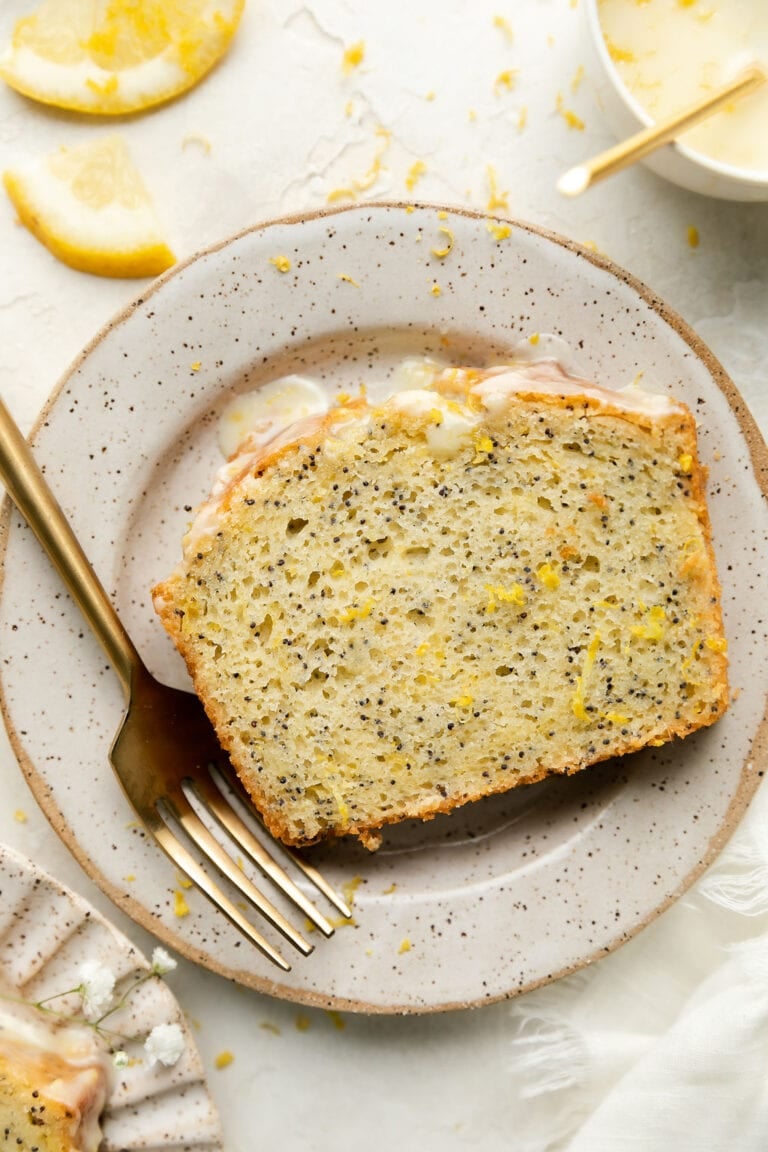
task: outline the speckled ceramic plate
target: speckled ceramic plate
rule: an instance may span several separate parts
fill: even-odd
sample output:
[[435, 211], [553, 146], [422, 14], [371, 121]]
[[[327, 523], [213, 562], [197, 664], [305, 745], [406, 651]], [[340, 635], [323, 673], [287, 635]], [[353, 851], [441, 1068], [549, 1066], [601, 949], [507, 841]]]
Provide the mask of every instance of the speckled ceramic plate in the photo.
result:
[[[222, 1148], [219, 1120], [205, 1084], [202, 1064], [179, 1006], [165, 981], [154, 978], [136, 987], [117, 1015], [104, 1022], [127, 1038], [123, 1047], [132, 1060], [126, 1068], [114, 1069], [102, 1120], [104, 1152], [119, 1152], [179, 1149], [188, 1152], [213, 1152]], [[79, 997], [59, 995], [81, 983], [80, 967], [88, 960], [95, 960], [115, 973], [117, 999], [150, 969], [146, 959], [129, 941], [85, 901], [13, 850], [0, 844], [0, 975], [5, 986], [16, 990], [21, 997], [33, 1003], [54, 996], [57, 1011], [74, 1016], [80, 1009]], [[143, 1060], [143, 1038], [158, 1024], [176, 1022], [183, 1028], [186, 1042], [181, 1059], [169, 1069], [158, 1065], [150, 1068]]]
[[[190, 511], [206, 493], [218, 461], [216, 418], [231, 395], [296, 370], [324, 380], [331, 389], [381, 381], [404, 355], [429, 353], [461, 364], [502, 362], [521, 336], [546, 330], [566, 338], [585, 372], [606, 385], [623, 386], [642, 371], [645, 386], [684, 398], [700, 420], [702, 457], [710, 470], [710, 497], [736, 698], [723, 721], [685, 741], [491, 799], [428, 823], [393, 828], [377, 855], [346, 844], [314, 853], [336, 883], [355, 880], [355, 926], [343, 927], [282, 978], [196, 892], [188, 893], [189, 915], [175, 916], [173, 869], [138, 829], [108, 765], [107, 752], [123, 707], [118, 683], [30, 534], [13, 516], [7, 518], [0, 618], [4, 711], [20, 761], [43, 809], [88, 872], [126, 912], [177, 950], [250, 986], [296, 1001], [369, 1011], [425, 1011], [497, 1000], [582, 966], [619, 945], [680, 895], [724, 843], [756, 785], [765, 753], [768, 644], [766, 640], [768, 517], [765, 446], [734, 387], [694, 333], [644, 287], [594, 253], [520, 223], [499, 231], [482, 215], [380, 204], [274, 223], [242, 234], [171, 272], [109, 326], [78, 360], [50, 400], [34, 433], [34, 448], [91, 559], [151, 669], [162, 678], [184, 685], [186, 673], [152, 611], [148, 589], [175, 564]], [[273, 261], [280, 255], [291, 264], [283, 273]]]

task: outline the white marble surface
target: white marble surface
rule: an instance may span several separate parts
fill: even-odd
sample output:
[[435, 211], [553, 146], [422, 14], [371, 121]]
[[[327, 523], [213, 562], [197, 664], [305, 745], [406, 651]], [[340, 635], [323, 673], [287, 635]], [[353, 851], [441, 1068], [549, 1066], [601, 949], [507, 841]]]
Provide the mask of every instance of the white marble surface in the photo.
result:
[[[413, 194], [422, 199], [483, 208], [489, 203], [489, 165], [508, 198], [509, 213], [596, 246], [645, 281], [696, 328], [728, 370], [765, 432], [768, 428], [768, 396], [762, 380], [768, 358], [768, 206], [709, 201], [667, 185], [642, 169], [628, 171], [577, 201], [564, 201], [554, 189], [560, 171], [609, 144], [588, 66], [586, 35], [579, 3], [566, 0], [432, 0], [353, 3], [349, 0], [249, 0], [237, 42], [221, 67], [194, 91], [173, 105], [110, 126], [51, 112], [0, 89], [0, 166], [117, 127], [139, 162], [179, 258], [242, 227], [283, 213], [324, 205], [331, 191], [363, 178], [381, 151], [381, 170], [366, 196], [405, 199], [407, 172], [418, 159], [427, 167]], [[223, 1119], [229, 1152], [244, 1152], [257, 1146], [350, 1152], [359, 1146], [457, 1149], [559, 1149], [610, 1084], [610, 1072], [575, 1096], [569, 1120], [546, 1122], [546, 1099], [517, 1067], [516, 1006], [502, 1004], [470, 1013], [407, 1019], [347, 1017], [342, 1020], [245, 992], [183, 962], [172, 984], [194, 1022]], [[56, 263], [15, 221], [9, 202], [0, 201], [0, 393], [26, 430], [59, 376], [104, 322], [137, 293], [138, 284], [82, 276]], [[578, 1000], [584, 1013], [632, 1026], [638, 1007], [632, 983], [654, 1002], [653, 1025], [661, 1031], [716, 951], [751, 934], [754, 921], [716, 908], [693, 894], [616, 955], [538, 997]], [[23, 851], [94, 902], [146, 950], [152, 942], [116, 911], [79, 869], [39, 813], [3, 736], [0, 746], [0, 840]], [[364, 39], [365, 62], [349, 77], [340, 69], [344, 46]], [[33, 5], [7, 0], [0, 12], [0, 39], [6, 39], [15, 17]], [[583, 131], [569, 126], [557, 107], [558, 96], [584, 123]], [[236, 1058], [226, 1070], [214, 1070], [214, 1056], [226, 1047]], [[512, 91], [494, 81], [509, 68], [519, 69]], [[699, 247], [688, 245], [689, 225], [699, 229]], [[511, 39], [493, 18], [504, 17], [514, 33]], [[307, 1031], [296, 1028], [299, 1015], [310, 1021]]]

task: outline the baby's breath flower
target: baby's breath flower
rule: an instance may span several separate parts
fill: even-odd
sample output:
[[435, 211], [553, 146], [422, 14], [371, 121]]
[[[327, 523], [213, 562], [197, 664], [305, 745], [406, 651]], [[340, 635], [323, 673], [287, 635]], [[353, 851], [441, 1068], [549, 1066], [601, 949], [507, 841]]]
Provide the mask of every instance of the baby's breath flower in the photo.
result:
[[177, 968], [177, 962], [166, 950], [161, 947], [156, 947], [152, 954], [152, 970], [155, 975], [161, 976], [170, 972]]
[[120, 1069], [128, 1067], [130, 1063], [130, 1060], [127, 1053], [124, 1050], [114, 1051], [112, 1058], [114, 1067]]
[[90, 959], [81, 966], [80, 973], [82, 982], [78, 989], [82, 998], [83, 1012], [88, 1020], [95, 1021], [99, 1019], [109, 1007], [113, 997], [115, 982], [115, 976], [111, 969], [101, 964], [98, 960]]
[[180, 1025], [176, 1023], [161, 1024], [154, 1027], [145, 1041], [144, 1048], [147, 1055], [147, 1061], [150, 1067], [159, 1062], [168, 1067], [176, 1063], [184, 1050], [184, 1037]]

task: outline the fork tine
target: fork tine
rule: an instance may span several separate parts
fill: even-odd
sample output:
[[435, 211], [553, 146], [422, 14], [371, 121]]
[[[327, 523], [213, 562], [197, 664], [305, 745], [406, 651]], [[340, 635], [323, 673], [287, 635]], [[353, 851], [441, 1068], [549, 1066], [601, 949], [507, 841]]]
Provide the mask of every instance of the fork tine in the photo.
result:
[[[351, 919], [352, 911], [349, 905], [316, 868], [310, 864], [296, 851], [281, 843], [280, 847], [292, 861], [345, 918]], [[252, 800], [229, 763], [222, 760], [216, 764], [215, 770], [223, 779], [249, 811], [263, 827], [263, 820], [253, 804]]]
[[197, 814], [181, 789], [164, 797], [164, 802], [186, 833], [211, 862], [226, 876], [274, 927], [278, 929], [303, 955], [308, 956], [314, 949], [275, 906], [266, 898], [237, 865], [214, 837]]
[[240, 818], [210, 778], [199, 777], [189, 781], [198, 798], [257, 865], [305, 914], [328, 938], [333, 934], [334, 928], [297, 886], [288, 874], [274, 859]]
[[171, 859], [208, 898], [265, 956], [285, 972], [290, 971], [291, 966], [277, 950], [258, 932], [237, 907], [210, 878], [194, 858], [178, 840], [160, 817], [145, 813], [142, 818], [159, 845]]

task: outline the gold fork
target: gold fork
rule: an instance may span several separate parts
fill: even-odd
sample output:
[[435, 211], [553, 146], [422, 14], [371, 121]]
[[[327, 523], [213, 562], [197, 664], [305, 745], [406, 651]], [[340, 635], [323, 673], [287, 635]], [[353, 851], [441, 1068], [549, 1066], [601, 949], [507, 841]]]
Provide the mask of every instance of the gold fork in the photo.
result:
[[[199, 812], [204, 811], [212, 825], [218, 824], [290, 901], [327, 937], [335, 930], [263, 845], [237, 811], [226, 794], [228, 790], [258, 818], [236, 776], [196, 695], [160, 684], [147, 670], [34, 460], [29, 446], [0, 398], [0, 477], [14, 503], [34, 532], [103, 647], [123, 686], [127, 709], [110, 751], [110, 760], [129, 802], [162, 849], [228, 919], [274, 963], [287, 972], [291, 964], [262, 936], [186, 847], [174, 829], [181, 828], [209, 864], [214, 865], [272, 925], [305, 956], [314, 948], [254, 884], [212, 834]], [[352, 916], [349, 906], [317, 870], [296, 853], [280, 845], [292, 861], [345, 918]]]

